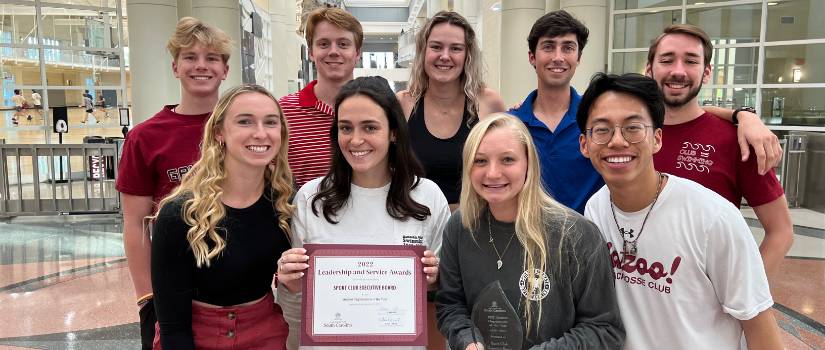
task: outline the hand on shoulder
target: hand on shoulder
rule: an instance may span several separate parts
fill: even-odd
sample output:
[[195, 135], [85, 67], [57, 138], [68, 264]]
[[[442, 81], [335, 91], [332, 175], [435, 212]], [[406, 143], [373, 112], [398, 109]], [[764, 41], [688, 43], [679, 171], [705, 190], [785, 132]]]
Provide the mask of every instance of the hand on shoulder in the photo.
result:
[[405, 118], [408, 120], [413, 109], [415, 104], [409, 91], [410, 90], [403, 90], [396, 93], [396, 96], [402, 108]]
[[506, 109], [503, 99], [500, 94], [496, 91], [490, 88], [484, 88], [484, 89], [480, 98], [480, 103], [479, 120], [491, 114], [499, 112], [504, 112]]

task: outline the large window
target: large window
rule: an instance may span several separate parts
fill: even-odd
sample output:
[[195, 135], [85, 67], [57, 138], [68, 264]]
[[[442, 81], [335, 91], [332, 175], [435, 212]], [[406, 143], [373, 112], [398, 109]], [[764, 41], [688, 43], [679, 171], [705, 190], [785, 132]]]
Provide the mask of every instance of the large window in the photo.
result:
[[634, 72], [643, 73], [646, 65], [648, 46], [661, 32], [664, 27], [673, 23], [687, 23], [699, 26], [707, 32], [714, 44], [711, 79], [700, 94], [699, 103], [723, 106], [731, 108], [748, 105], [756, 107], [765, 122], [777, 130], [797, 129], [801, 127], [808, 130], [825, 131], [825, 69], [821, 64], [825, 59], [825, 25], [815, 17], [825, 14], [825, 0], [810, 0], [611, 0], [611, 42], [608, 58], [609, 71], [616, 73]]
[[[85, 116], [78, 106], [83, 104], [83, 94], [87, 90], [94, 100], [103, 97], [105, 102], [100, 105], [111, 107], [126, 105], [128, 80], [127, 69], [126, 31], [120, 1], [110, 0], [58, 0], [46, 2], [20, 0], [10, 4], [0, 4], [0, 70], [3, 106], [10, 106], [14, 90], [19, 89], [30, 105], [35, 101], [32, 95], [36, 92], [41, 95], [42, 110], [26, 112], [27, 120], [18, 124], [5, 123], [1, 138], [6, 138], [7, 143], [31, 143], [54, 142], [57, 138], [52, 131], [50, 107], [68, 107], [72, 127], [88, 127], [79, 121]], [[101, 109], [98, 116], [107, 121], [96, 127], [103, 127], [110, 124], [115, 130], [120, 129], [115, 118], [108, 118], [117, 111]], [[9, 113], [5, 108], [3, 112], [4, 119], [11, 120]], [[12, 130], [21, 132], [8, 133]]]

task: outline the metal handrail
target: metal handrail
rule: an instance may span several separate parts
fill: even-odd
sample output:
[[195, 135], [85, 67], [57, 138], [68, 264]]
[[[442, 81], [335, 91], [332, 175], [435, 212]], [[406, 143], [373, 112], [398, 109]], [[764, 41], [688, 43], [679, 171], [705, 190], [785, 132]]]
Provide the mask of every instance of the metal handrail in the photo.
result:
[[[117, 213], [120, 209], [120, 198], [114, 187], [118, 158], [118, 145], [111, 143], [87, 143], [85, 144], [0, 144], [0, 217], [35, 215], [85, 214], [98, 213]], [[77, 163], [78, 156], [82, 165], [82, 172], [72, 171], [73, 160]], [[107, 165], [111, 161], [111, 174], [107, 174]]]

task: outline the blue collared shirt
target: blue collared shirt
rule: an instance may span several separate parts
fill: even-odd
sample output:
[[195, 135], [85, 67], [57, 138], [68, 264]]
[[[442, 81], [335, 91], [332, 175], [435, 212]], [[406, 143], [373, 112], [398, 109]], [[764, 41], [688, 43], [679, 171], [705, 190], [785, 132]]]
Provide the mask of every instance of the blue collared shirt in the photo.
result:
[[527, 127], [537, 148], [544, 187], [556, 200], [582, 214], [584, 207], [589, 198], [603, 186], [604, 182], [600, 175], [593, 167], [590, 160], [581, 155], [579, 148], [579, 138], [580, 132], [577, 125], [576, 116], [581, 97], [574, 88], [570, 86], [571, 100], [567, 111], [556, 128], [555, 132], [551, 131], [543, 122], [536, 117], [533, 111], [533, 107], [537, 94], [537, 89], [530, 93], [519, 108], [508, 112], [523, 121]]

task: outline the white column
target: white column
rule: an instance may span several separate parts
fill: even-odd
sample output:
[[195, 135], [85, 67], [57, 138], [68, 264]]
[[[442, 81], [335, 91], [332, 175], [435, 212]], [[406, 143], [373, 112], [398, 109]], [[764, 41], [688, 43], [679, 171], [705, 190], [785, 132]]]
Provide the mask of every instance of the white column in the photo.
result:
[[484, 0], [481, 6], [480, 12], [481, 14], [479, 26], [480, 32], [479, 40], [485, 69], [484, 79], [487, 86], [497, 91], [501, 91], [500, 80], [501, 67], [500, 63], [501, 53], [501, 16], [500, 7], [495, 11], [493, 6], [499, 0]]
[[132, 109], [131, 113], [133, 126], [149, 118], [162, 108], [163, 104], [172, 104], [180, 101], [180, 90], [178, 81], [174, 77], [171, 67], [172, 59], [165, 46], [170, 35], [174, 32], [177, 21], [177, 0], [131, 0], [127, 2], [128, 20]]
[[222, 92], [230, 88], [242, 84], [242, 77], [240, 53], [241, 38], [240, 17], [240, 6], [238, 0], [198, 0], [192, 2], [192, 15], [197, 18], [226, 32], [234, 42], [234, 48], [229, 61], [229, 73], [226, 79], [221, 85], [220, 91]]
[[443, 10], [447, 10], [449, 7], [448, 0], [427, 0], [427, 18], [431, 18], [438, 12]]
[[287, 89], [288, 73], [287, 69], [288, 65], [284, 57], [285, 49], [288, 44], [286, 40], [287, 35], [286, 30], [285, 18], [288, 14], [286, 13], [285, 0], [269, 0], [270, 8], [271, 26], [272, 38], [272, 57], [273, 95], [279, 97], [287, 94]]
[[287, 90], [284, 94], [296, 91], [289, 91], [290, 87], [289, 80], [293, 81], [297, 83], [298, 79], [298, 73], [301, 69], [302, 62], [301, 59], [301, 48], [303, 44], [303, 39], [297, 33], [296, 8], [296, 2], [293, 0], [284, 0], [285, 12], [284, 22], [285, 26], [284, 36], [285, 42], [285, 47], [282, 53], [278, 56], [274, 56], [274, 59], [283, 59], [286, 63], [286, 74], [285, 78], [287, 82]]
[[529, 63], [528, 54], [527, 36], [535, 21], [541, 17], [544, 13], [545, 0], [503, 0], [501, 12], [501, 27], [500, 92], [507, 107], [521, 101], [528, 93], [537, 87], [536, 72]]
[[589, 30], [590, 35], [582, 56], [581, 61], [570, 84], [577, 89], [579, 93], [583, 93], [587, 87], [593, 74], [606, 71], [606, 60], [608, 29], [608, 14], [609, 8], [606, 0], [560, 0], [560, 7], [570, 13], [584, 24]]
[[454, 10], [464, 16], [470, 24], [472, 28], [476, 31], [477, 35], [479, 34], [479, 19], [480, 15], [479, 2], [481, 0], [454, 0]]
[[547, 13], [560, 9], [560, 0], [545, 0], [545, 13]]
[[192, 6], [193, 0], [177, 0], [178, 12], [178, 17], [180, 18], [187, 17], [191, 17], [193, 16], [192, 11]]

